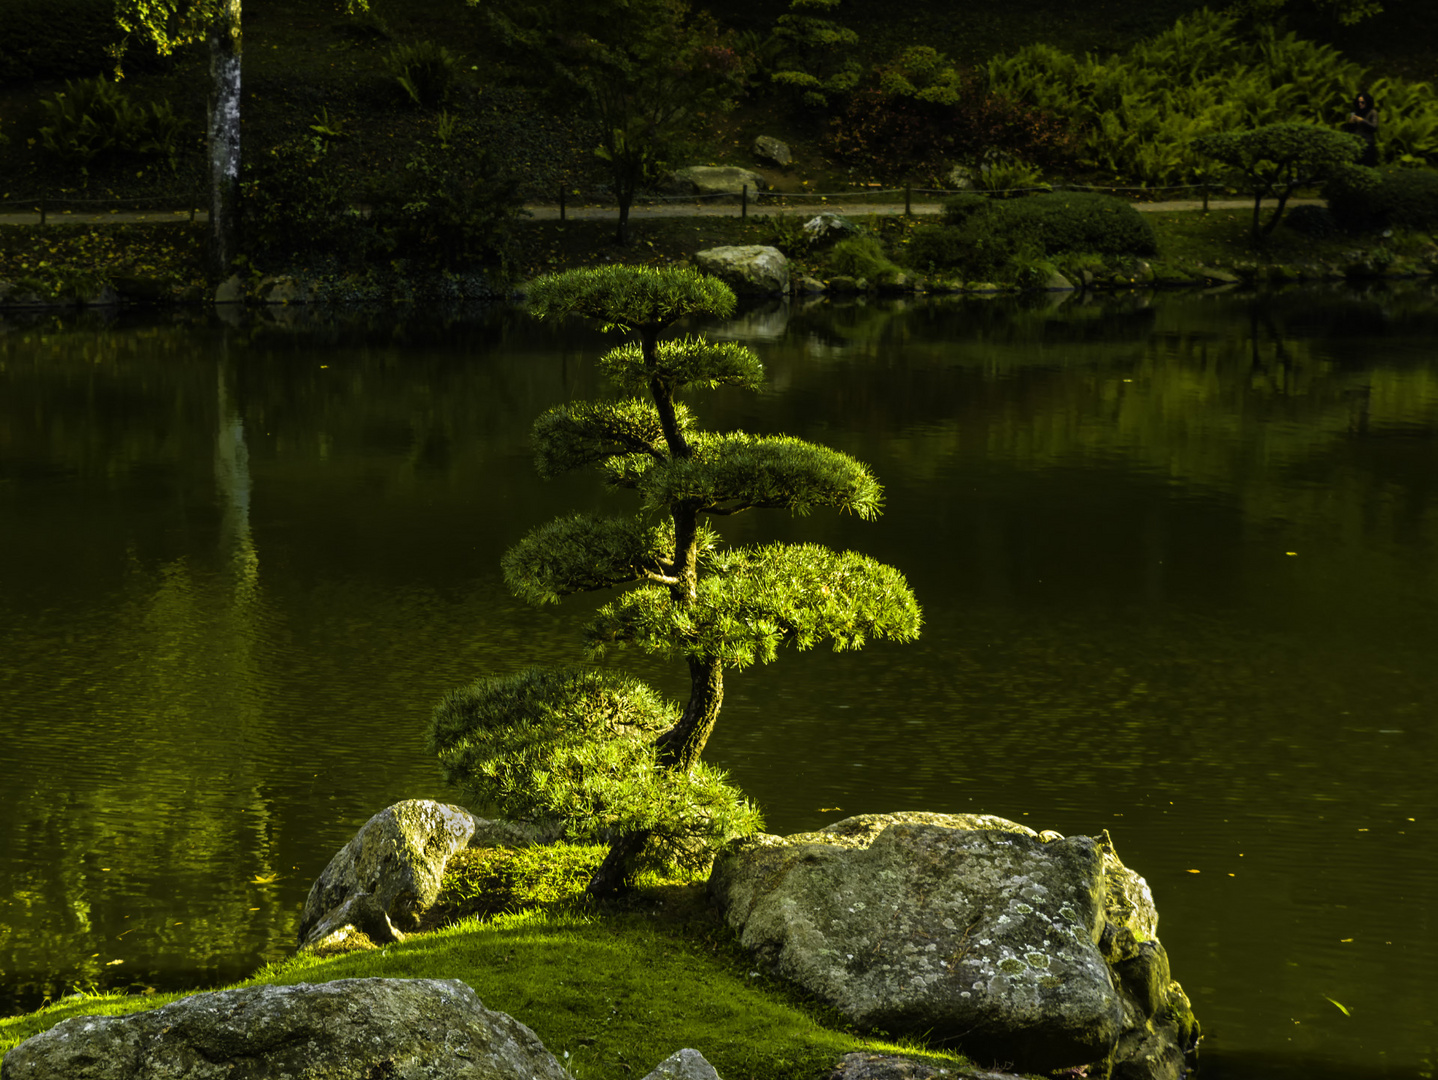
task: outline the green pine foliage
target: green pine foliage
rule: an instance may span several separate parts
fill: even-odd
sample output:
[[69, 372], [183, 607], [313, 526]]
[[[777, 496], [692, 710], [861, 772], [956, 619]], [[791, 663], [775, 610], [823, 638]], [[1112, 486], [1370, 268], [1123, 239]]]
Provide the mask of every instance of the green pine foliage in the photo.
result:
[[646, 831], [651, 840], [635, 869], [672, 867], [691, 871], [706, 861], [705, 853], [733, 837], [754, 832], [763, 823], [757, 811], [719, 772], [699, 763], [686, 773], [665, 769], [656, 758], [655, 739], [679, 720], [680, 708], [662, 699], [642, 682], [600, 671], [576, 669], [531, 669], [514, 676], [480, 681], [447, 694], [435, 710], [430, 737], [445, 777], [484, 802], [500, 805], [511, 818], [564, 823], [571, 842], [604, 844], [619, 834]]
[[550, 823], [572, 839], [612, 844], [588, 889], [599, 895], [624, 886], [642, 866], [657, 862], [697, 869], [717, 847], [760, 827], [760, 813], [722, 776], [698, 760], [723, 703], [723, 671], [774, 660], [781, 645], [855, 650], [876, 639], [911, 640], [920, 632], [920, 611], [901, 573], [864, 556], [804, 543], [728, 548], [707, 519], [757, 508], [782, 508], [799, 515], [827, 506], [870, 520], [882, 510], [882, 489], [866, 466], [839, 451], [786, 436], [705, 432], [676, 395], [683, 390], [725, 385], [757, 389], [763, 377], [759, 359], [743, 345], [710, 343], [698, 335], [660, 340], [660, 332], [688, 316], [732, 313], [735, 296], [722, 282], [694, 271], [612, 266], [551, 275], [530, 285], [530, 310], [540, 317], [583, 316], [638, 338], [605, 354], [601, 367], [621, 389], [646, 389], [649, 399], [567, 403], [545, 412], [534, 427], [537, 461], [544, 476], [591, 467], [613, 485], [637, 493], [640, 513], [625, 519], [573, 514], [534, 529], [503, 556], [504, 577], [516, 595], [538, 604], [597, 589], [625, 588], [591, 618], [584, 634], [591, 659], [627, 646], [687, 663], [692, 695], [682, 707], [664, 702], [641, 683], [605, 672], [578, 669], [485, 679], [448, 696], [435, 711], [430, 738], [447, 777], [511, 818]]

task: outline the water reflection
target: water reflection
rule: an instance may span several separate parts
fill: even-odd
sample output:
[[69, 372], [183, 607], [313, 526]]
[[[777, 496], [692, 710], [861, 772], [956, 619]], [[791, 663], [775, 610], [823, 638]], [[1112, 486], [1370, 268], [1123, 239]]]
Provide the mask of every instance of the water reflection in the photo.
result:
[[[1438, 959], [1429, 899], [1438, 883], [1431, 773], [1438, 631], [1438, 303], [1420, 291], [1114, 299], [1099, 305], [966, 302], [766, 310], [717, 331], [755, 343], [771, 376], [763, 396], [721, 392], [695, 401], [704, 423], [820, 439], [872, 463], [888, 489], [881, 521], [742, 515], [721, 525], [732, 541], [801, 537], [865, 551], [906, 571], [927, 613], [923, 640], [849, 657], [805, 653], [733, 678], [709, 756], [761, 801], [775, 830], [808, 828], [844, 813], [912, 808], [990, 811], [1070, 833], [1110, 828], [1124, 857], [1154, 885], [1176, 971], [1192, 995], [1223, 1077], [1326, 1068], [1411, 1076], [1436, 1054], [1427, 972]], [[13, 773], [0, 794], [0, 994], [18, 1006], [78, 985], [191, 985], [236, 976], [288, 950], [304, 891], [328, 857], [373, 810], [399, 797], [446, 794], [421, 747], [424, 718], [440, 692], [481, 672], [576, 658], [575, 609], [521, 609], [502, 589], [497, 557], [524, 530], [566, 508], [615, 504], [585, 477], [541, 485], [525, 449], [529, 421], [552, 402], [602, 393], [590, 361], [604, 339], [495, 312], [217, 327], [205, 322], [0, 326], [0, 708]], [[677, 671], [638, 664], [661, 688], [678, 693]]]

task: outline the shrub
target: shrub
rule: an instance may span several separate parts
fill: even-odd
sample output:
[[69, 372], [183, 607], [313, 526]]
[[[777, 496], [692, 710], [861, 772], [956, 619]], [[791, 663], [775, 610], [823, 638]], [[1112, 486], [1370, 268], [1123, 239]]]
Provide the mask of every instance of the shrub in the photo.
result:
[[1092, 193], [1056, 193], [1009, 200], [990, 200], [975, 194], [958, 195], [944, 202], [943, 225], [918, 229], [907, 248], [910, 263], [919, 269], [957, 269], [970, 279], [993, 279], [1011, 274], [1020, 263], [1037, 263], [1050, 256], [1071, 253], [1092, 253], [1100, 255], [1149, 255], [1156, 251], [1155, 235], [1147, 219], [1123, 200]]
[[1391, 225], [1406, 228], [1424, 230], [1438, 229], [1438, 173], [1431, 169], [1386, 167], [1379, 169], [1350, 165], [1335, 171], [1325, 186], [1324, 195], [1329, 209], [1337, 222], [1348, 231], [1362, 231]]
[[886, 256], [877, 238], [872, 236], [852, 236], [836, 242], [827, 259], [828, 267], [832, 272], [872, 283], [891, 281], [902, 274], [901, 269]]
[[1379, 210], [1375, 195], [1383, 177], [1377, 169], [1352, 163], [1339, 166], [1328, 177], [1323, 190], [1327, 206], [1333, 217], [1342, 228], [1349, 231], [1362, 231], [1375, 226], [1379, 219]]
[[502, 170], [492, 153], [470, 154], [454, 148], [434, 147], [419, 151], [408, 162], [395, 185], [374, 195], [371, 222], [392, 257], [423, 261], [426, 266], [449, 270], [484, 264], [504, 266], [509, 256], [520, 202], [517, 179]]
[[1149, 221], [1129, 204], [1120, 199], [1095, 193], [1068, 192], [1043, 195], [991, 204], [990, 212], [1001, 215], [1007, 226], [1032, 234], [1046, 254], [1088, 251], [1109, 255], [1148, 255], [1156, 252], [1156, 238]]
[[359, 213], [350, 206], [328, 152], [326, 139], [318, 136], [295, 137], [247, 158], [242, 184], [242, 233], [247, 251], [253, 258], [285, 260], [294, 257], [329, 255], [341, 260], [364, 258], [371, 236]]
[[384, 62], [387, 69], [409, 101], [419, 108], [426, 109], [438, 108], [451, 100], [461, 81], [461, 70], [458, 58], [445, 47], [428, 40], [414, 45], [400, 45], [391, 50]]
[[975, 72], [957, 68], [945, 55], [925, 46], [909, 49], [889, 65], [873, 69], [864, 88], [853, 96], [846, 111], [834, 120], [827, 142], [837, 157], [875, 171], [879, 175], [942, 174], [945, 162], [961, 159], [977, 160], [986, 154], [1024, 163], [1026, 169], [1057, 164], [1070, 156], [1071, 143], [1064, 123], [1045, 111], [985, 90]]
[[987, 213], [989, 206], [989, 198], [975, 193], [961, 193], [943, 201], [941, 212], [944, 223], [948, 225], [961, 225], [977, 214]]
[[1397, 168], [1383, 170], [1376, 196], [1380, 215], [1387, 224], [1405, 228], [1430, 231], [1438, 229], [1438, 171], [1427, 168]]
[[1337, 220], [1328, 208], [1311, 205], [1302, 205], [1294, 208], [1288, 212], [1283, 222], [1286, 228], [1300, 235], [1313, 239], [1327, 239], [1336, 236], [1341, 230]]
[[50, 122], [40, 129], [41, 143], [47, 153], [65, 164], [84, 168], [110, 157], [160, 157], [173, 169], [177, 166], [184, 124], [165, 100], [148, 106], [134, 104], [121, 86], [102, 77], [67, 82], [64, 90], [41, 102]]
[[915, 268], [930, 273], [939, 270], [956, 270], [967, 280], [996, 280], [1005, 277], [1020, 254], [1038, 252], [1037, 244], [1032, 236], [1006, 227], [997, 214], [975, 215], [962, 225], [928, 226], [915, 230], [906, 249], [907, 261]]

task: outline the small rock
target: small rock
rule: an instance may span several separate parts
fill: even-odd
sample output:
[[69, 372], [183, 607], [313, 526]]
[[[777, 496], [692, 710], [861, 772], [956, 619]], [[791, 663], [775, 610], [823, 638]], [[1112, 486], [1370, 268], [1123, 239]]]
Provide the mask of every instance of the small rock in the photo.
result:
[[686, 1048], [676, 1052], [659, 1064], [644, 1080], [720, 1080], [716, 1070], [697, 1050]]
[[783, 141], [771, 136], [761, 135], [755, 138], [752, 148], [753, 155], [760, 160], [782, 167], [788, 167], [794, 160], [789, 146]]
[[245, 302], [247, 293], [243, 279], [237, 274], [233, 274], [215, 288], [214, 303], [218, 305], [223, 304], [236, 304]]

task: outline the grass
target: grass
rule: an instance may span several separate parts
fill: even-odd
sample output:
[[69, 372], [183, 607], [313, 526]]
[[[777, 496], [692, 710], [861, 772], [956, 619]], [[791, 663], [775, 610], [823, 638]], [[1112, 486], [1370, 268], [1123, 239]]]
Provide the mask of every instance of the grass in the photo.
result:
[[[513, 852], [489, 849], [471, 852], [448, 871], [440, 903], [459, 921], [388, 947], [328, 957], [305, 954], [266, 968], [241, 985], [319, 982], [350, 978], [458, 978], [472, 987], [487, 1007], [504, 1011], [530, 1026], [578, 1080], [637, 1080], [679, 1048], [697, 1048], [726, 1080], [811, 1080], [825, 1075], [842, 1055], [855, 1050], [926, 1057], [960, 1077], [967, 1063], [958, 1055], [852, 1033], [835, 1015], [757, 967], [705, 901], [702, 884], [650, 878], [628, 899], [596, 907], [583, 899], [582, 885], [604, 849], [558, 846]], [[37, 1012], [0, 1020], [0, 1053], [74, 1015], [115, 1015], [161, 1006], [184, 994], [144, 996], [104, 995], [63, 1000]]]

